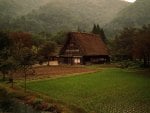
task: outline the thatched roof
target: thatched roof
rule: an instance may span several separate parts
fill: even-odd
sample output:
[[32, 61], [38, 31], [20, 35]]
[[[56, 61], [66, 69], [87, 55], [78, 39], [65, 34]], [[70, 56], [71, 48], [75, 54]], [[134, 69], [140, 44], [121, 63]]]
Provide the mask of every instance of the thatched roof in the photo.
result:
[[[75, 41], [79, 48], [82, 52], [82, 55], [90, 56], [91, 55], [109, 55], [108, 49], [106, 45], [102, 40], [99, 35], [97, 35], [89, 33], [72, 32], [71, 32], [68, 34], [68, 40], [72, 40], [71, 39], [75, 40]], [[66, 44], [68, 43], [67, 41]]]

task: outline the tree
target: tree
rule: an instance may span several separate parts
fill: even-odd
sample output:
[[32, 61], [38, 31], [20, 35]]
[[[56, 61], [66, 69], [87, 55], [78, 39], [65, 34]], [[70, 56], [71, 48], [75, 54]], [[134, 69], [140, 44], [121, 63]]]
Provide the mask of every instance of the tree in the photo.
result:
[[101, 29], [101, 35], [102, 39], [106, 44], [107, 40], [107, 39], [103, 29]]
[[0, 70], [3, 75], [3, 80], [5, 80], [5, 76], [7, 75], [9, 70], [8, 67], [7, 61], [8, 57], [9, 45], [10, 45], [8, 35], [6, 32], [1, 31], [0, 34]]
[[35, 34], [31, 36], [33, 37], [32, 38], [33, 48], [32, 46], [33, 51], [37, 54], [39, 50], [46, 41], [46, 39], [44, 39], [41, 35]]
[[51, 56], [53, 52], [54, 54], [56, 47], [56, 43], [51, 41], [46, 42], [44, 45], [43, 45], [39, 51], [39, 56], [41, 56], [48, 60], [48, 64], [49, 66], [50, 54]]
[[98, 25], [94, 24], [92, 31], [92, 33], [99, 35], [106, 44], [107, 38], [106, 40], [106, 36], [102, 27], [101, 29], [100, 26], [97, 24]]
[[146, 67], [150, 66], [150, 25], [146, 26], [143, 26], [143, 28], [138, 30], [138, 31], [134, 38], [133, 50], [133, 54], [135, 58], [142, 59], [143, 59], [144, 63], [144, 67]]
[[1, 56], [0, 63], [0, 71], [1, 71], [3, 75], [3, 79], [5, 82], [5, 77], [6, 75], [10, 75], [10, 80], [12, 83], [12, 88], [13, 86], [13, 82], [12, 75], [15, 71], [16, 69], [17, 63], [14, 58], [10, 53], [11, 52], [7, 52], [10, 50], [3, 50], [3, 54], [5, 54], [5, 58], [2, 58]]
[[97, 34], [98, 34], [97, 27], [95, 23], [92, 30], [92, 33]]
[[123, 60], [132, 59], [132, 54], [133, 42], [133, 38], [136, 32], [136, 29], [134, 28], [124, 28], [124, 30], [112, 40], [110, 45], [108, 46], [110, 46], [111, 54], [117, 58], [117, 60]]
[[50, 33], [43, 31], [37, 34], [43, 38], [43, 39], [48, 40], [52, 38], [52, 37], [51, 33]]
[[16, 71], [18, 67], [18, 63], [12, 55], [8, 57], [7, 60], [4, 61], [2, 66], [2, 70], [6, 73], [5, 74], [9, 75], [9, 81], [11, 84], [12, 89], [13, 88], [14, 80], [13, 79], [13, 75]]
[[9, 113], [13, 111], [13, 107], [15, 107], [13, 105], [15, 104], [13, 98], [11, 97], [13, 97], [11, 93], [10, 93], [5, 89], [0, 89], [0, 109], [1, 113], [8, 113], [9, 111]]
[[3, 74], [3, 79], [5, 79], [5, 75], [7, 74], [9, 75], [9, 79], [12, 84], [12, 88], [13, 87], [13, 83], [14, 79], [13, 74], [16, 73], [17, 70], [21, 70], [23, 72], [25, 79], [25, 92], [26, 90], [26, 78], [29, 71], [30, 70], [32, 70], [32, 65], [33, 65], [36, 58], [34, 52], [32, 50], [33, 43], [32, 42], [32, 35], [28, 33], [21, 32], [17, 32], [7, 33], [0, 32], [0, 70]]
[[143, 62], [144, 66], [145, 67], [146, 67], [150, 66], [150, 25], [146, 25], [148, 26], [143, 26], [143, 27], [138, 29], [136, 28], [124, 28], [124, 29], [119, 35], [115, 37], [116, 38], [109, 43], [109, 44], [112, 56], [119, 56], [120, 58], [120, 60], [128, 59], [132, 60], [136, 60], [137, 59]]
[[[34, 70], [33, 70], [32, 66], [35, 62], [35, 55], [33, 51], [29, 48], [27, 47], [25, 47], [21, 49], [21, 51], [20, 55], [17, 60], [18, 60], [19, 64], [19, 69], [21, 69], [24, 75], [25, 80], [24, 78], [25, 81], [24, 83], [26, 84], [24, 84], [25, 88], [25, 93], [26, 91], [26, 85], [27, 75], [34, 74]], [[31, 71], [33, 72], [30, 72]]]
[[57, 43], [59, 45], [64, 45], [65, 42], [67, 38], [67, 33], [69, 32], [60, 31], [55, 34], [53, 36], [51, 41], [53, 41]]
[[77, 28], [77, 32], [82, 32], [81, 28], [80, 27], [79, 25]]
[[9, 37], [8, 33], [4, 32], [0, 32], [0, 71], [2, 72], [3, 76], [3, 80], [5, 80], [5, 76], [8, 75], [9, 75], [9, 79], [12, 84], [12, 88], [13, 86], [13, 74], [16, 70], [17, 66], [17, 63], [14, 58], [11, 52], [10, 48], [12, 45], [10, 44], [12, 44], [9, 38]]
[[23, 72], [25, 80], [25, 92], [26, 90], [26, 80], [29, 70], [33, 70], [32, 67], [33, 63], [34, 65], [35, 56], [34, 52], [32, 50], [32, 44], [33, 46], [32, 39], [32, 35], [28, 33], [20, 32], [14, 32], [10, 34], [10, 39], [12, 44], [10, 48], [11, 52], [11, 53], [17, 64], [17, 69], [21, 70]]

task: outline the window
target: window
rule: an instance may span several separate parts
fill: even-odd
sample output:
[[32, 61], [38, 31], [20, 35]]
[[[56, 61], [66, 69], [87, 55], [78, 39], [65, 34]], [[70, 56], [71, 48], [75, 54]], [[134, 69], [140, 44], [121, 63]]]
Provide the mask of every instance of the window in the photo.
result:
[[80, 64], [80, 58], [75, 58], [74, 61], [75, 64]]
[[66, 50], [67, 54], [69, 52], [79, 52], [79, 49], [74, 49], [70, 50], [68, 49]]

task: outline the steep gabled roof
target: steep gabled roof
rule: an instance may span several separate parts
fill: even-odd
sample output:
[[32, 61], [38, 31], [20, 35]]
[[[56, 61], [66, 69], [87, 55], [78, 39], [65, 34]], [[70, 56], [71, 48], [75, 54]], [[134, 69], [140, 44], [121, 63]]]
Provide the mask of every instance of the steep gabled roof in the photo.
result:
[[99, 36], [100, 35], [98, 35], [87, 33], [74, 32], [70, 32], [68, 35], [68, 40], [73, 39], [74, 39], [82, 52], [82, 55], [90, 56], [91, 55], [109, 55], [107, 46], [106, 45]]

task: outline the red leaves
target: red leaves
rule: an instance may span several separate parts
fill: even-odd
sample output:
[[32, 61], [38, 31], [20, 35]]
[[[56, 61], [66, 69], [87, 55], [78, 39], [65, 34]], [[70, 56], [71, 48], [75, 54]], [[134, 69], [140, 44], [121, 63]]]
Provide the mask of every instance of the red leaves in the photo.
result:
[[10, 38], [10, 40], [11, 40], [13, 45], [15, 46], [22, 47], [27, 47], [31, 48], [32, 46], [32, 38], [31, 40], [32, 36], [30, 33], [22, 32], [13, 32], [9, 34]]

